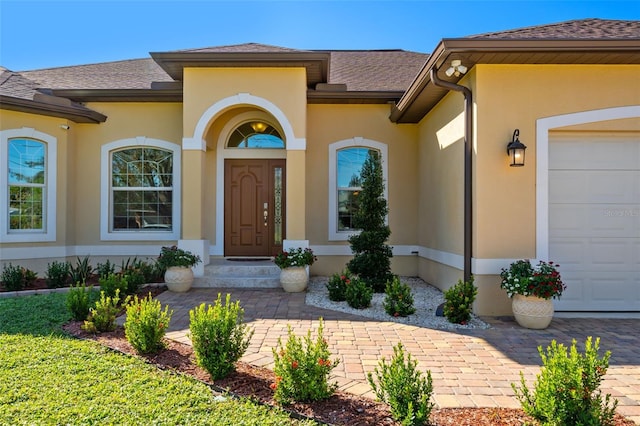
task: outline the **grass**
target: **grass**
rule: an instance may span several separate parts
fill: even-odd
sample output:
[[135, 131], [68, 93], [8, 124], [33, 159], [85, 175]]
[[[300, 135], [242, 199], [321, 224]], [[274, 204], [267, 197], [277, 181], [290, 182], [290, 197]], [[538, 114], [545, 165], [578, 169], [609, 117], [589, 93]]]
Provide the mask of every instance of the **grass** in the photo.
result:
[[60, 326], [70, 318], [65, 306], [65, 294], [46, 295], [0, 299], [0, 424], [25, 425], [72, 424], [110, 424], [129, 425], [150, 424], [231, 425], [311, 425], [316, 423], [291, 420], [284, 412], [255, 404], [250, 401], [216, 397], [207, 386], [191, 378], [159, 370], [137, 358], [116, 353], [96, 343], [65, 337]]

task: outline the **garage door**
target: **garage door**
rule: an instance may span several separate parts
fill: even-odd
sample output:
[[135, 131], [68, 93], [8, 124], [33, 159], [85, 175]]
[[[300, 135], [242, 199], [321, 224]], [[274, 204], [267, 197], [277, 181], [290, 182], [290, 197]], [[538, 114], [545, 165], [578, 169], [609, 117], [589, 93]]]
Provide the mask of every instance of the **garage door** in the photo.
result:
[[573, 311], [640, 311], [640, 138], [596, 137], [555, 137], [549, 141], [549, 259], [561, 264], [560, 271], [568, 288], [556, 305], [556, 310]]

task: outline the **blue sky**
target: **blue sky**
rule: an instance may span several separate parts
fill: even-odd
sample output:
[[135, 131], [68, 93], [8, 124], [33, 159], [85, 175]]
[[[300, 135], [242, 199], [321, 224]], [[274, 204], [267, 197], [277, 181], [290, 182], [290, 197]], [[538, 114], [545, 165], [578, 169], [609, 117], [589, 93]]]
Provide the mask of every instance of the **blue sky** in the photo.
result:
[[245, 1], [165, 0], [109, 1], [87, 0], [62, 1], [0, 0], [0, 65], [16, 71], [148, 57], [149, 52], [164, 51], [253, 42], [304, 49], [401, 49], [430, 53], [441, 39], [584, 18], [625, 19], [640, 20], [640, 0], [507, 1], [365, 0], [341, 1]]

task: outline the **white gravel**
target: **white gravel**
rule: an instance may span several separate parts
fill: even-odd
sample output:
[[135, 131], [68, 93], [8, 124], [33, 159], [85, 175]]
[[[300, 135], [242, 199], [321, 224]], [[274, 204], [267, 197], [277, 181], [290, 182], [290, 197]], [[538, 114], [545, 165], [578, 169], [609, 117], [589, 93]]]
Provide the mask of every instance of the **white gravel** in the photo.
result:
[[455, 329], [466, 329], [489, 328], [489, 325], [473, 315], [470, 322], [465, 325], [451, 323], [445, 318], [436, 316], [436, 310], [439, 305], [444, 302], [444, 297], [442, 292], [436, 288], [426, 283], [422, 279], [413, 277], [400, 277], [401, 281], [407, 284], [411, 289], [414, 300], [415, 313], [407, 317], [392, 317], [384, 311], [383, 304], [385, 293], [374, 293], [370, 307], [365, 309], [353, 309], [346, 302], [336, 302], [329, 300], [328, 292], [326, 285], [328, 278], [315, 276], [310, 278], [306, 296], [306, 304], [313, 306], [356, 315], [377, 320], [395, 322], [429, 328], [450, 330]]

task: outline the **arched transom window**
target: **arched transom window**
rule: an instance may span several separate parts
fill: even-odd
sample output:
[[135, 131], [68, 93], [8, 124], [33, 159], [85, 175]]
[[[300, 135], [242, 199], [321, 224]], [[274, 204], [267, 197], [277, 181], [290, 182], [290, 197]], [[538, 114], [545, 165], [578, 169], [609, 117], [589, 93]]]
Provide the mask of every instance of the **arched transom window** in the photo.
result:
[[227, 145], [228, 148], [241, 148], [264, 149], [285, 149], [285, 143], [278, 130], [269, 124], [261, 121], [250, 121], [238, 126], [232, 133], [229, 138]]

